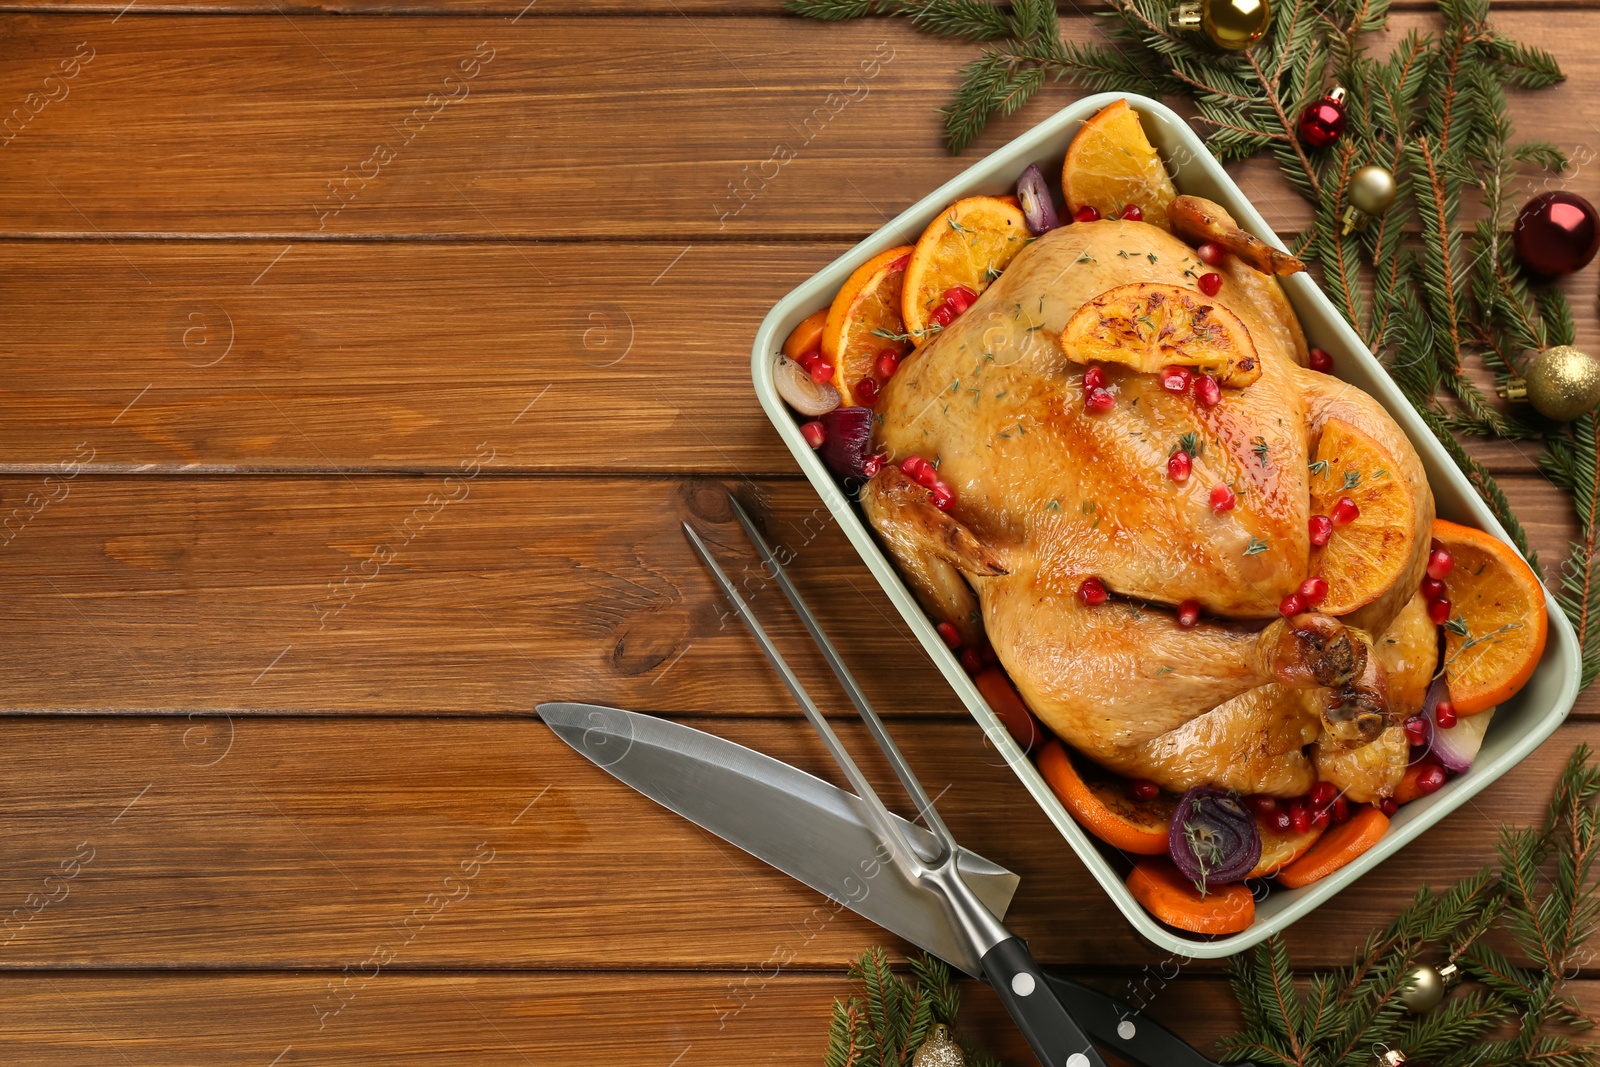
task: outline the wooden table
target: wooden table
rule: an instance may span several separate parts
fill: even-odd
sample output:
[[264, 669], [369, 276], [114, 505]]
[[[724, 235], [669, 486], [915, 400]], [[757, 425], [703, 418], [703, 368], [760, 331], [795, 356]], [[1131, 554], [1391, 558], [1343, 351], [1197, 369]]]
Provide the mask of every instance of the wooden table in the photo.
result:
[[[798, 558], [794, 570], [963, 840], [1023, 875], [1011, 921], [1042, 956], [1140, 999], [1199, 1041], [1232, 1025], [1217, 963], [1172, 964], [1135, 937], [971, 724], [798, 474], [752, 399], [746, 353], [758, 319], [779, 296], [926, 191], [1074, 94], [1057, 86], [958, 160], [942, 152], [936, 114], [968, 49], [884, 20], [829, 26], [783, 18], [774, 0], [344, 0], [290, 7], [287, 0], [6, 0], [0, 181], [5, 327], [0, 330], [0, 738], [0, 898], [13, 915], [0, 954], [0, 1032], [7, 1062], [34, 1064], [814, 1064], [846, 960], [884, 937], [874, 928], [611, 782], [557, 742], [529, 713], [537, 701], [572, 697], [661, 712], [818, 770], [826, 757], [713, 591], [676, 526], [687, 517], [735, 552], [722, 486], [733, 486]], [[1499, 825], [1533, 820], [1566, 753], [1600, 734], [1593, 697], [1556, 736], [1505, 780], [1289, 933], [1298, 962], [1333, 965], [1421, 883], [1450, 881], [1490, 859]], [[1554, 140], [1583, 163], [1570, 185], [1596, 197], [1593, 51], [1600, 10], [1527, 0], [1503, 5], [1503, 28], [1557, 52], [1573, 80], [1515, 101], [1524, 132]], [[1481, 447], [1551, 567], [1574, 529], [1567, 504], [1517, 446]], [[1275, 226], [1291, 232], [1308, 213], [1265, 163], [1235, 168]], [[1028, 1063], [990, 996], [971, 990], [973, 1034]], [[1582, 344], [1600, 344], [1591, 270], [1573, 281]], [[1432, 21], [1414, 3], [1393, 15], [1394, 33]], [[1074, 8], [1064, 32], [1087, 39], [1091, 20]], [[802, 649], [797, 626], [775, 624], [788, 648]]]

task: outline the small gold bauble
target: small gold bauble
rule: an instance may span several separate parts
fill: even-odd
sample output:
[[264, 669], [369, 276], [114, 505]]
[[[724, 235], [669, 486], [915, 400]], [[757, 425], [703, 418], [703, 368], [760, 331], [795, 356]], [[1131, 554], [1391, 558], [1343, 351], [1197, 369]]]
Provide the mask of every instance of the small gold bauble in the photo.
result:
[[1600, 363], [1572, 345], [1561, 345], [1547, 349], [1531, 359], [1522, 378], [1514, 378], [1498, 390], [1506, 399], [1528, 402], [1545, 417], [1558, 421], [1571, 421], [1593, 410], [1600, 401]]
[[1379, 1063], [1384, 1067], [1403, 1067], [1407, 1062], [1407, 1058], [1402, 1051], [1392, 1049], [1386, 1051], [1379, 1056]]
[[927, 1037], [918, 1049], [913, 1059], [913, 1067], [964, 1067], [964, 1058], [960, 1047], [952, 1039], [948, 1027], [941, 1023], [933, 1026]]
[[1348, 202], [1357, 209], [1370, 215], [1381, 215], [1387, 211], [1396, 198], [1396, 182], [1391, 172], [1381, 166], [1370, 165], [1359, 168], [1351, 177], [1348, 188]]
[[1440, 969], [1429, 965], [1420, 965], [1408, 972], [1398, 997], [1404, 1007], [1413, 1014], [1425, 1013], [1435, 1007], [1443, 1000], [1445, 993], [1458, 974], [1458, 968], [1452, 963]]
[[1201, 29], [1217, 46], [1230, 51], [1244, 50], [1254, 44], [1266, 33], [1271, 21], [1270, 0], [1186, 0], [1175, 8], [1168, 21], [1172, 26], [1189, 29]]

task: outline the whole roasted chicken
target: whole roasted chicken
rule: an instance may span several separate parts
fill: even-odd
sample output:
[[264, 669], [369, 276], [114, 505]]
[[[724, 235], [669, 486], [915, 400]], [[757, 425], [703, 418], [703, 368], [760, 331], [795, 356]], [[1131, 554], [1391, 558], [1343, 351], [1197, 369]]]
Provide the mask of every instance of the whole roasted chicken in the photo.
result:
[[[1404, 772], [1409, 748], [1400, 723], [1420, 710], [1437, 655], [1436, 630], [1419, 595], [1435, 507], [1420, 461], [1402, 431], [1374, 399], [1346, 382], [1309, 368], [1306, 341], [1275, 275], [1298, 265], [1241, 233], [1219, 206], [1181, 196], [1169, 207], [1172, 229], [1198, 240], [1209, 233], [1238, 251], [1219, 266], [1205, 266], [1185, 240], [1150, 222], [1110, 220], [1061, 226], [1030, 243], [974, 304], [904, 362], [877, 401], [876, 442], [893, 458], [861, 491], [862, 509], [928, 611], [973, 642], [985, 636], [1032, 709], [1062, 738], [1104, 767], [1180, 792], [1197, 784], [1292, 798], [1324, 779], [1358, 802], [1390, 796]], [[954, 505], [941, 509], [897, 461], [921, 456], [954, 491]], [[1223, 282], [1213, 296], [1199, 290], [1198, 278], [1215, 270]]]

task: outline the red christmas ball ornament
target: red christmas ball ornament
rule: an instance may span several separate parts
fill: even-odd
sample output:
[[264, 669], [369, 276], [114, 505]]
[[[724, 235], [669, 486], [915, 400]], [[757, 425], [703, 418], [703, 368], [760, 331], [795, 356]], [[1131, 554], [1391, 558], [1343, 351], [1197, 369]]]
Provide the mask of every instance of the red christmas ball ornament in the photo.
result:
[[1600, 249], [1600, 217], [1591, 203], [1583, 197], [1566, 191], [1552, 191], [1536, 195], [1520, 210], [1513, 228], [1514, 247], [1521, 262], [1535, 273], [1551, 276], [1573, 273], [1587, 265]]
[[1313, 149], [1326, 148], [1336, 143], [1345, 131], [1347, 118], [1344, 102], [1345, 92], [1342, 88], [1335, 88], [1330, 93], [1307, 106], [1300, 115], [1297, 126], [1299, 137], [1302, 143]]

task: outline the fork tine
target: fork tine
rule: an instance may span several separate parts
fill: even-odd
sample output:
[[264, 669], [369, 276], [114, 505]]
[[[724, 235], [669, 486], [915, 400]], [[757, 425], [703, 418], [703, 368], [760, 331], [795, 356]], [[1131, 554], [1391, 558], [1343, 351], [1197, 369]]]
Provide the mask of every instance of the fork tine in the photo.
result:
[[929, 828], [947, 852], [955, 849], [954, 840], [921, 783], [829, 638], [748, 514], [731, 492], [728, 499], [743, 530], [771, 571], [780, 588], [820, 650], [825, 661], [844, 689], [873, 738], [885, 755], [899, 780]]
[[[736, 588], [693, 528], [685, 521], [682, 526], [691, 544], [792, 695], [861, 800], [880, 840], [890, 849], [894, 861], [909, 876], [915, 878], [924, 873], [923, 858], [912, 846], [893, 819], [889, 810], [873, 788]], [[944, 860], [942, 856], [934, 860], [935, 866]]]

